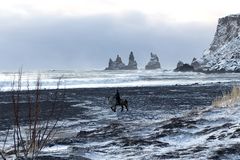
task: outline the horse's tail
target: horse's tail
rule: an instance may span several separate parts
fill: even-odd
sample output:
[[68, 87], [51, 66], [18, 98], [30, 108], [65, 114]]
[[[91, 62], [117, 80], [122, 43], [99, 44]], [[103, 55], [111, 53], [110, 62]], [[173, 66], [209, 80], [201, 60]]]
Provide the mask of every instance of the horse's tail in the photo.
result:
[[128, 112], [128, 102], [125, 98], [125, 106]]
[[128, 102], [125, 98], [125, 103], [128, 107]]

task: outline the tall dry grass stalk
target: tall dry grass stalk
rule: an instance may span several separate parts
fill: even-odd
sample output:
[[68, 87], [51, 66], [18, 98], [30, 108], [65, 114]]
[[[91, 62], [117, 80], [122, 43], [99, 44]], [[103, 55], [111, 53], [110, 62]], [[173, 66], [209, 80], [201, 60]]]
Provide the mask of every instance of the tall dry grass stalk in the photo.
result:
[[213, 106], [218, 107], [232, 107], [238, 103], [240, 103], [240, 87], [238, 86], [233, 86], [232, 90], [229, 92], [222, 95], [224, 96], [217, 97], [212, 103]]
[[[36, 82], [36, 87], [34, 91], [30, 91], [29, 86], [29, 81], [27, 84], [27, 89], [26, 93], [27, 99], [27, 109], [23, 111], [27, 114], [27, 124], [22, 122], [21, 112], [20, 112], [22, 105], [21, 101], [23, 96], [21, 88], [22, 88], [22, 72], [20, 69], [19, 76], [17, 82], [13, 81], [12, 86], [12, 93], [13, 115], [13, 133], [14, 147], [13, 151], [17, 159], [22, 158], [26, 159], [28, 158], [32, 159], [36, 159], [41, 151], [53, 137], [56, 133], [56, 127], [59, 121], [60, 116], [62, 112], [62, 109], [55, 110], [58, 106], [58, 101], [59, 99], [63, 100], [65, 95], [63, 94], [59, 94], [59, 89], [61, 78], [59, 80], [57, 84], [57, 89], [54, 91], [52, 99], [47, 96], [47, 101], [51, 101], [50, 110], [47, 114], [47, 118], [43, 121], [41, 118], [41, 113], [45, 111], [42, 110], [41, 101], [41, 88], [40, 75]], [[55, 120], [50, 120], [54, 115], [58, 115]], [[0, 151], [0, 156], [4, 157], [3, 156]], [[58, 96], [61, 95], [61, 97]]]

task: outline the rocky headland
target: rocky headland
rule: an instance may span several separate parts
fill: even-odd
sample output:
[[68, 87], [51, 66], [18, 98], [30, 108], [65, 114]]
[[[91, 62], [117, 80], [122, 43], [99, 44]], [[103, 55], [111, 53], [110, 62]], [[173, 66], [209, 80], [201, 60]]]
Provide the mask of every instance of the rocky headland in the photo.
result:
[[185, 65], [184, 66], [178, 65], [175, 71], [185, 71], [186, 67], [190, 69], [192, 71], [201, 72], [205, 72], [209, 73], [214, 72], [240, 72], [240, 14], [235, 14], [237, 15], [230, 15], [219, 19], [216, 31], [212, 42], [209, 47], [203, 54], [203, 56], [199, 59], [194, 58], [191, 64]]

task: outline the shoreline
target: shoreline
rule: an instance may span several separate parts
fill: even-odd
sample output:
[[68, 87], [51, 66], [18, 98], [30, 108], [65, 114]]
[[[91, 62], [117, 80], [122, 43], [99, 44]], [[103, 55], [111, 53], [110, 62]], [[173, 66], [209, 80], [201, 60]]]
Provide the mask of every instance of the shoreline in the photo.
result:
[[[151, 89], [169, 87], [174, 87], [178, 86], [182, 87], [195, 86], [201, 87], [202, 86], [214, 86], [225, 85], [234, 86], [236, 82], [232, 81], [233, 82], [217, 82], [201, 83], [183, 84], [165, 85], [158, 85], [140, 86], [119, 86], [113, 87], [115, 86], [107, 87], [89, 87], [83, 88], [85, 87], [77, 88], [61, 88], [52, 89], [54, 88], [46, 89], [48, 88], [41, 89], [40, 87], [39, 91], [48, 91], [50, 92], [55, 91], [57, 90], [61, 92], [66, 91], [83, 90], [100, 90], [107, 89], [111, 90], [116, 89], [138, 89], [147, 88]], [[29, 90], [23, 89], [19, 91], [23, 93], [30, 91], [28, 92], [33, 92], [37, 89], [31, 89]], [[14, 91], [18, 91], [16, 90], [9, 90], [5, 91], [0, 91], [0, 95], [2, 93], [12, 93]]]
[[[106, 101], [107, 96], [115, 94], [115, 88], [64, 89], [59, 89], [59, 92], [65, 94], [64, 100], [58, 101], [58, 109], [64, 108], [64, 113], [60, 115], [58, 114], [50, 117], [53, 121], [60, 117], [59, 122], [64, 125], [59, 127], [62, 136], [56, 138], [53, 143], [50, 143], [48, 147], [49, 151], [44, 152], [44, 155], [54, 157], [62, 156], [68, 158], [72, 155], [74, 157], [82, 156], [87, 158], [94, 159], [94, 155], [97, 155], [102, 149], [106, 148], [107, 152], [103, 157], [127, 156], [122, 146], [129, 147], [134, 154], [138, 154], [138, 150], [134, 147], [139, 146], [143, 148], [151, 146], [158, 150], [158, 148], [175, 146], [175, 142], [163, 140], [169, 136], [164, 133], [174, 136], [174, 132], [185, 136], [185, 132], [181, 132], [178, 128], [183, 128], [190, 131], [195, 128], [199, 128], [198, 124], [205, 123], [205, 121], [198, 120], [191, 116], [191, 113], [203, 110], [212, 103], [212, 99], [231, 89], [230, 85], [223, 85], [223, 83], [215, 83], [210, 85], [180, 85], [152, 87], [128, 87], [119, 89], [121, 97], [127, 99], [129, 103], [129, 111], [125, 111], [121, 112], [119, 107], [115, 113], [110, 108]], [[5, 102], [0, 104], [0, 113], [5, 113], [0, 116], [0, 131], [4, 133], [12, 124], [11, 117], [12, 113], [11, 92], [0, 92], [0, 102]], [[48, 113], [51, 108], [51, 104], [47, 98], [48, 95], [53, 93], [57, 90], [42, 90], [40, 104], [42, 112], [41, 120], [48, 119]], [[27, 101], [23, 100], [27, 92], [24, 91], [19, 93], [21, 98], [20, 105], [20, 111], [21, 115], [26, 115]], [[65, 150], [58, 150], [50, 152], [59, 145], [65, 147]], [[117, 155], [112, 149], [112, 147], [119, 147], [120, 152]], [[25, 117], [21, 117], [22, 125], [27, 125]], [[155, 152], [153, 151], [148, 153], [154, 158]], [[194, 118], [190, 121], [186, 120], [189, 118]], [[185, 115], [189, 112], [189, 117]], [[66, 150], [69, 154], [65, 155]], [[160, 141], [157, 137], [162, 138]], [[98, 145], [100, 142], [103, 146]], [[196, 120], [200, 123], [195, 123]], [[91, 148], [94, 150], [87, 150]]]

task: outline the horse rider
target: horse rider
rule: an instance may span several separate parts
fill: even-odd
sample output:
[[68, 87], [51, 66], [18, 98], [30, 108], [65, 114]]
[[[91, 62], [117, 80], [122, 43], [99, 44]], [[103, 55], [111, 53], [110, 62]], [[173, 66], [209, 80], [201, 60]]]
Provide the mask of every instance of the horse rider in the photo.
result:
[[116, 99], [116, 104], [120, 104], [120, 95], [118, 89], [117, 89], [115, 97]]

